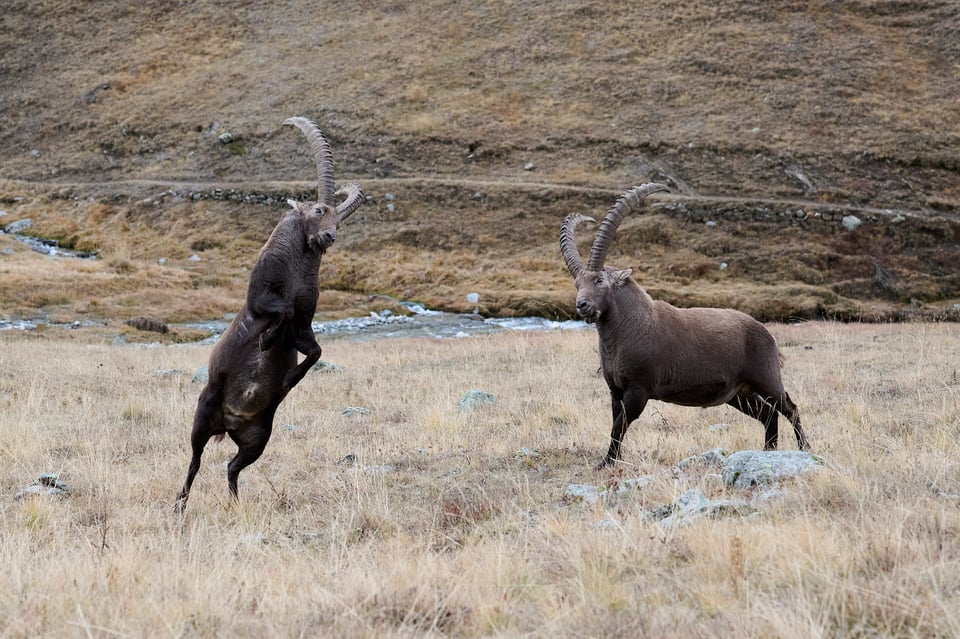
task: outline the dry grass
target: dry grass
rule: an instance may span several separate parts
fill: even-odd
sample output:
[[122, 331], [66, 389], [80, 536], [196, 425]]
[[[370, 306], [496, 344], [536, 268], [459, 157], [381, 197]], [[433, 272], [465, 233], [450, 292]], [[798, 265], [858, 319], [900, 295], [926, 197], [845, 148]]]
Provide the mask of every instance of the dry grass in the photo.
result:
[[[261, 460], [241, 475], [241, 504], [227, 504], [224, 465], [235, 449], [231, 443], [209, 445], [184, 521], [175, 518], [171, 504], [185, 473], [189, 425], [199, 388], [189, 380], [210, 350], [200, 346], [145, 348], [23, 334], [0, 333], [0, 485], [7, 497], [0, 502], [1, 636], [733, 636], [955, 636], [960, 633], [960, 508], [936, 490], [960, 494], [960, 383], [955, 355], [956, 325], [847, 325], [811, 323], [772, 327], [786, 355], [785, 382], [802, 410], [817, 452], [831, 462], [820, 474], [794, 483], [753, 518], [708, 520], [672, 530], [646, 520], [642, 513], [698, 486], [712, 496], [737, 496], [708, 477], [676, 477], [670, 469], [678, 460], [712, 447], [755, 449], [763, 436], [758, 425], [723, 407], [704, 411], [653, 404], [627, 437], [623, 467], [598, 473], [590, 469], [606, 448], [609, 410], [591, 333], [507, 335], [447, 341], [325, 342], [324, 359], [341, 365], [340, 371], [309, 375], [279, 410], [274, 437]], [[606, 507], [563, 502], [568, 483], [603, 485], [646, 474], [657, 480]], [[58, 472], [73, 490], [68, 498], [13, 500], [13, 494], [45, 471]], [[494, 393], [497, 404], [469, 415], [457, 413], [457, 399], [472, 387]], [[347, 405], [369, 408], [367, 416], [341, 416]], [[517, 458], [520, 447], [537, 448], [541, 458]], [[350, 453], [359, 459], [353, 468], [336, 463]], [[732, 425], [719, 433], [707, 428], [719, 421]], [[156, 376], [166, 369], [182, 369], [183, 375]]]

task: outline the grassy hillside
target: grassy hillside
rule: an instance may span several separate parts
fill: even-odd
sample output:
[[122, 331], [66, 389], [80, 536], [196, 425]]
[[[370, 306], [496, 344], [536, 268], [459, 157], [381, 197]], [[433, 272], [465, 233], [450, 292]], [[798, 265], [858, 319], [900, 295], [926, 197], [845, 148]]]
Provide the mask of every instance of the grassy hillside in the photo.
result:
[[[609, 397], [597, 371], [596, 338], [590, 331], [513, 334], [454, 340], [407, 339], [324, 344], [324, 358], [342, 368], [309, 375], [279, 409], [276, 429], [261, 460], [240, 474], [240, 505], [229, 504], [224, 466], [237, 449], [230, 441], [209, 444], [183, 521], [172, 509], [189, 460], [189, 425], [200, 386], [189, 379], [209, 355], [209, 346], [152, 349], [48, 340], [0, 331], [0, 563], [0, 634], [6, 636], [537, 637], [952, 637], [960, 634], [960, 443], [960, 388], [955, 351], [942, 346], [957, 340], [958, 325], [845, 325], [813, 322], [771, 327], [787, 356], [783, 380], [800, 409], [823, 470], [780, 486], [785, 490], [754, 501], [755, 515], [727, 513], [667, 527], [650, 515], [694, 488], [715, 500], [743, 500], [766, 491], [724, 487], [711, 467], [675, 472], [677, 461], [713, 448], [756, 449], [764, 436], [761, 426], [727, 406], [704, 410], [653, 403], [627, 434], [622, 465], [595, 473], [609, 438]], [[72, 491], [64, 498], [13, 499], [42, 472], [56, 472]], [[618, 495], [590, 503], [567, 497], [570, 484], [592, 486], [611, 495], [637, 478], [649, 478]], [[494, 394], [497, 403], [471, 413], [458, 413], [457, 400], [472, 387]], [[781, 420], [781, 448], [795, 448], [790, 428]], [[367, 408], [366, 415], [342, 415], [347, 406]]]
[[[307, 197], [315, 172], [300, 134], [278, 126], [288, 115], [314, 117], [331, 140], [340, 181], [358, 180], [372, 197], [325, 260], [322, 285], [350, 294], [332, 295], [329, 312], [381, 303], [372, 294], [410, 297], [450, 309], [465, 307], [464, 293], [480, 291], [485, 313], [571, 313], [573, 295], [555, 243], [559, 220], [572, 210], [601, 214], [624, 189], [643, 181], [664, 181], [675, 193], [658, 215], [628, 221], [610, 261], [634, 267], [647, 287], [677, 304], [733, 304], [768, 318], [826, 316], [876, 318], [949, 314], [960, 295], [957, 208], [960, 198], [960, 10], [954, 2], [733, 2], [693, 7], [664, 2], [278, 3], [79, 3], [10, 1], [0, 9], [0, 209], [0, 226], [27, 216], [34, 220], [33, 232], [102, 251], [102, 263], [71, 267], [29, 254], [0, 257], [0, 297], [5, 312], [123, 317], [139, 306], [168, 320], [234, 310], [243, 291], [245, 272], [290, 195]], [[839, 218], [850, 213], [870, 222], [852, 234], [839, 228]], [[259, 203], [226, 201], [231, 188]]]

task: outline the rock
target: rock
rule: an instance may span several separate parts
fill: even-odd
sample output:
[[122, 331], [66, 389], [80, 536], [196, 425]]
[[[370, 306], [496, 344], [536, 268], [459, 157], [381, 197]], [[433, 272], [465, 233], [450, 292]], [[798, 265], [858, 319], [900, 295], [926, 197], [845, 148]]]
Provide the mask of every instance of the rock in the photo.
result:
[[521, 447], [514, 456], [518, 459], [533, 459], [540, 458], [541, 454], [535, 449], [525, 447]]
[[563, 499], [565, 503], [581, 502], [590, 503], [596, 503], [600, 498], [602, 490], [595, 486], [583, 484], [571, 484], [567, 486]]
[[748, 488], [775, 483], [780, 480], [796, 477], [821, 467], [825, 464], [824, 459], [803, 451], [738, 451], [728, 456], [723, 462], [722, 475], [725, 485], [740, 488]]
[[223, 144], [231, 144], [234, 140], [233, 136], [229, 132], [225, 132], [218, 136], [218, 140]]
[[32, 227], [33, 223], [32, 219], [28, 218], [25, 218], [6, 225], [4, 231], [9, 234], [21, 233], [26, 230]]
[[312, 369], [320, 372], [329, 373], [337, 372], [342, 370], [342, 367], [340, 365], [322, 360], [318, 360], [316, 364], [313, 365]]
[[460, 399], [458, 404], [460, 413], [471, 412], [487, 405], [492, 405], [496, 403], [495, 397], [491, 394], [480, 390], [468, 390]]
[[850, 215], [842, 217], [841, 224], [845, 230], [851, 232], [857, 229], [863, 222], [857, 216], [853, 215]]
[[347, 407], [342, 411], [341, 415], [350, 417], [351, 416], [365, 416], [370, 414], [370, 409], [363, 407]]
[[16, 499], [20, 499], [34, 495], [56, 496], [59, 497], [65, 496], [70, 493], [68, 486], [60, 480], [59, 475], [55, 473], [43, 473], [38, 478], [36, 483], [23, 489], [17, 494]]
[[725, 516], [744, 516], [752, 514], [757, 510], [745, 500], [711, 500], [699, 489], [691, 489], [684, 493], [676, 503], [660, 507], [651, 512], [651, 516], [655, 519], [660, 519], [660, 524], [665, 527], [688, 524], [704, 517], [718, 518]]
[[675, 468], [680, 471], [686, 471], [696, 467], [701, 467], [714, 466], [718, 467], [722, 466], [724, 461], [729, 454], [727, 451], [721, 448], [714, 448], [703, 453], [686, 458], [677, 463]]
[[353, 453], [349, 453], [338, 460], [336, 464], [340, 466], [350, 467], [356, 464], [357, 459], [357, 455]]
[[10, 255], [14, 254], [15, 250], [11, 247], [5, 247], [4, 249], [0, 250], [0, 254], [6, 255]]
[[199, 367], [197, 371], [192, 378], [191, 382], [198, 383], [202, 383], [206, 384], [209, 379], [209, 375], [208, 366], [204, 365]]
[[197, 254], [193, 254], [187, 259], [191, 262], [197, 262], [201, 261], [201, 257]]
[[534, 163], [532, 162], [528, 162], [524, 165], [523, 169], [526, 171], [531, 171], [535, 169], [536, 168]]

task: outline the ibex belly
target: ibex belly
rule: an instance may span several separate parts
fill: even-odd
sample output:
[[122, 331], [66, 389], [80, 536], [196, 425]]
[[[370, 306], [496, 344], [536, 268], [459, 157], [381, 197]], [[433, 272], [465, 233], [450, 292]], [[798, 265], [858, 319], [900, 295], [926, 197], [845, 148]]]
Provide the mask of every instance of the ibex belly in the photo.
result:
[[712, 382], [702, 382], [685, 385], [666, 385], [656, 389], [651, 398], [679, 405], [699, 407], [714, 406], [726, 403], [735, 397], [741, 389], [741, 384], [732, 384], [723, 380], [717, 380]]

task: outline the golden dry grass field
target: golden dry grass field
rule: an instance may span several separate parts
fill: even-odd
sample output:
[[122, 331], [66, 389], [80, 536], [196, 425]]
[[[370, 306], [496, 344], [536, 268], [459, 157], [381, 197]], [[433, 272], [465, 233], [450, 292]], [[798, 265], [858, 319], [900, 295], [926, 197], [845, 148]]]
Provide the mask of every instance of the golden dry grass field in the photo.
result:
[[[960, 635], [960, 388], [957, 324], [771, 324], [785, 357], [784, 382], [799, 406], [823, 469], [784, 484], [785, 493], [758, 504], [758, 513], [665, 526], [647, 515], [694, 487], [714, 498], [750, 497], [751, 491], [727, 488], [708, 470], [677, 474], [678, 461], [715, 447], [735, 450], [759, 448], [762, 428], [729, 408], [689, 409], [653, 402], [628, 434], [621, 466], [593, 471], [607, 446], [609, 410], [593, 331], [521, 333], [448, 340], [323, 341], [324, 359], [340, 369], [309, 374], [280, 408], [272, 440], [260, 460], [241, 474], [239, 506], [228, 502], [224, 465], [236, 449], [231, 442], [210, 443], [183, 520], [172, 508], [188, 462], [188, 430], [200, 385], [190, 380], [209, 355], [209, 345], [139, 346], [34, 333], [0, 332], [0, 637], [222, 637], [583, 636], [952, 637]], [[654, 480], [596, 504], [565, 499], [567, 485], [584, 483], [613, 490], [642, 475]], [[67, 497], [14, 498], [42, 472], [57, 472], [71, 490]], [[458, 413], [457, 400], [471, 388], [493, 393], [497, 403], [470, 413]], [[792, 437], [782, 423], [782, 447], [794, 448]], [[347, 406], [367, 408], [367, 415], [342, 415]], [[517, 455], [521, 448], [536, 449], [540, 457]]]

